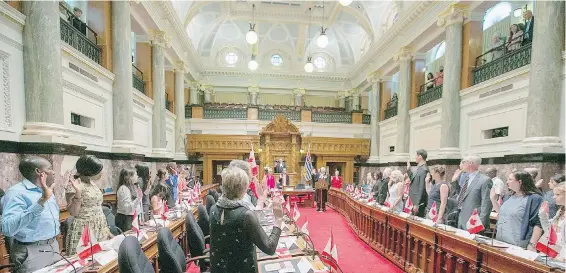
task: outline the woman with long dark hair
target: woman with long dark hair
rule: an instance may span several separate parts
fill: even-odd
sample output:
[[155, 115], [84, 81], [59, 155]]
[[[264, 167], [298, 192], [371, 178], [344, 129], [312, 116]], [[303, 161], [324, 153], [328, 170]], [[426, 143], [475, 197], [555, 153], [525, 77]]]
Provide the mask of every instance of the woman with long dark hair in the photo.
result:
[[507, 185], [512, 194], [505, 198], [502, 205], [499, 204], [494, 190], [491, 191], [490, 197], [493, 207], [498, 214], [497, 229], [497, 235], [495, 239], [534, 251], [536, 244], [542, 235], [543, 231], [539, 217], [539, 211], [542, 201], [542, 197], [540, 192], [536, 187], [532, 177], [527, 171], [516, 171], [508, 175]]
[[142, 199], [142, 191], [136, 186], [138, 178], [136, 171], [132, 169], [122, 169], [119, 178], [117, 196], [117, 212], [115, 221], [117, 226], [124, 232], [130, 230], [132, 226], [133, 217], [137, 208], [140, 204]]
[[518, 24], [512, 24], [510, 27], [510, 32], [507, 43], [507, 51], [511, 51], [519, 49], [521, 46], [523, 38], [523, 29], [522, 31]]
[[144, 218], [148, 215], [150, 203], [149, 199], [149, 195], [151, 188], [151, 181], [150, 176], [151, 174], [148, 166], [140, 164], [137, 164], [135, 167], [138, 178], [137, 182], [142, 191], [142, 205]]
[[88, 226], [89, 232], [99, 241], [105, 240], [113, 236], [108, 228], [106, 219], [102, 209], [103, 195], [100, 189], [94, 182], [101, 178], [103, 166], [101, 161], [96, 157], [92, 155], [83, 155], [77, 160], [75, 168], [77, 173], [69, 178], [69, 183], [66, 188], [67, 209], [74, 218], [67, 231], [66, 240], [66, 251], [67, 255], [71, 255], [75, 254], [77, 245], [81, 237], [84, 226]]
[[159, 169], [157, 172], [156, 180], [150, 192], [149, 196], [152, 201], [152, 205], [154, 203], [153, 200], [153, 196], [159, 194], [157, 193], [162, 193], [166, 202], [167, 207], [172, 207], [176, 206], [174, 201], [171, 187], [165, 183], [165, 182], [168, 177], [168, 172], [164, 169]]

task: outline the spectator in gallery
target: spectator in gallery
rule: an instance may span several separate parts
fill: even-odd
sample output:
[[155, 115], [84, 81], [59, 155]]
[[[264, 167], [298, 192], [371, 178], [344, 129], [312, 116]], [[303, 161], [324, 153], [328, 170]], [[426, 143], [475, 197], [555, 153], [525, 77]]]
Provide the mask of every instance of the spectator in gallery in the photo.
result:
[[410, 183], [409, 196], [411, 200], [414, 205], [413, 210], [414, 215], [421, 217], [425, 216], [427, 200], [428, 198], [425, 179], [429, 171], [426, 164], [427, 154], [427, 150], [421, 149], [416, 152], [417, 169], [413, 172], [411, 169], [410, 161], [407, 162], [407, 172], [411, 181]]
[[438, 86], [443, 84], [443, 66], [441, 66], [439, 70], [439, 74], [438, 72], [435, 78], [435, 85]]
[[489, 227], [489, 217], [492, 210], [492, 203], [490, 200], [490, 193], [493, 183], [489, 177], [478, 171], [482, 161], [481, 157], [474, 155], [466, 155], [462, 161], [463, 170], [468, 174], [465, 179], [457, 198], [458, 208], [460, 211], [458, 219], [458, 228], [460, 229], [467, 230], [466, 225], [474, 210], [477, 209], [477, 211], [484, 227]]
[[542, 197], [539, 190], [536, 187], [531, 175], [525, 171], [516, 171], [508, 175], [507, 185], [512, 192], [512, 194], [504, 199], [502, 205], [499, 204], [495, 190], [491, 190], [490, 195], [491, 202], [498, 215], [496, 239], [504, 242], [534, 251], [537, 243], [542, 235], [543, 232], [541, 222], [539, 218], [539, 212], [542, 202]]
[[488, 57], [488, 62], [494, 61], [495, 60], [501, 57], [504, 53], [504, 48], [501, 46], [504, 45], [505, 41], [501, 35], [500, 32], [495, 32], [492, 37], [492, 45], [490, 49], [490, 53]]
[[74, 7], [73, 10], [73, 16], [70, 17], [69, 20], [73, 26], [74, 27], [80, 32], [85, 35], [86, 35], [86, 24], [79, 18], [81, 17], [83, 13], [81, 9], [77, 7]]
[[547, 201], [549, 210], [548, 213], [550, 218], [554, 218], [556, 214], [558, 209], [558, 205], [556, 204], [564, 204], [564, 202], [560, 203], [556, 203], [554, 199], [554, 188], [559, 184], [565, 181], [565, 175], [563, 174], [556, 174], [550, 178], [548, 185], [550, 189], [550, 190], [544, 193], [543, 196], [543, 201]]
[[513, 51], [519, 49], [521, 46], [523, 38], [523, 32], [520, 28], [518, 24], [512, 24], [510, 27], [510, 33], [507, 42], [507, 51]]
[[427, 75], [426, 84], [426, 90], [428, 90], [434, 88], [435, 84], [435, 81], [434, 76], [430, 71]]
[[399, 212], [403, 211], [403, 204], [402, 199], [403, 195], [404, 179], [404, 175], [398, 170], [394, 170], [389, 177], [389, 181], [388, 188], [389, 194], [387, 198], [387, 203], [389, 204], [389, 208], [394, 211]]
[[339, 172], [337, 169], [335, 172], [335, 175], [331, 177], [332, 188], [341, 189], [342, 187], [342, 178], [339, 174]]
[[528, 10], [523, 13], [523, 18], [525, 21], [525, 28], [524, 35], [522, 40], [522, 44], [524, 45], [532, 42], [533, 37], [534, 23], [534, 17], [531, 10]]
[[[555, 259], [562, 262], [566, 261], [566, 228], [565, 209], [564, 205], [566, 202], [565, 198], [566, 192], [566, 182], [562, 182], [553, 186], [553, 198], [555, 204], [561, 204], [555, 216], [550, 218], [548, 204], [544, 202], [539, 211], [539, 216], [546, 241], [548, 240], [548, 236], [550, 233], [550, 227], [552, 226], [557, 236], [555, 245], [550, 247], [559, 253]], [[562, 174], [562, 179], [565, 177]]]

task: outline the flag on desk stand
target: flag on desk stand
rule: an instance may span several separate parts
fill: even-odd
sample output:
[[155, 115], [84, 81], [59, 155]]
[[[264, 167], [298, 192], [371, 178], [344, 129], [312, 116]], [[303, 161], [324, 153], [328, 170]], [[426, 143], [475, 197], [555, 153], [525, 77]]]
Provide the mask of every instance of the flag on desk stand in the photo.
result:
[[132, 225], [132, 230], [134, 230], [137, 234], [138, 240], [139, 238], [140, 229], [139, 224], [139, 220], [137, 216], [137, 211], [135, 211], [133, 216]]
[[473, 212], [468, 221], [466, 225], [467, 231], [471, 234], [475, 234], [485, 229], [478, 214], [477, 207]]
[[76, 252], [77, 252], [80, 259], [84, 260], [93, 255], [96, 253], [103, 251], [100, 245], [94, 236], [92, 236], [89, 230], [88, 225], [85, 225], [83, 228], [82, 234], [80, 238], [79, 242], [76, 248]]
[[286, 209], [289, 214], [290, 216], [291, 214], [290, 199], [290, 197], [288, 197], [286, 201]]
[[307, 154], [305, 158], [305, 168], [306, 170], [305, 179], [308, 181], [312, 180], [312, 168], [313, 170], [312, 164], [310, 152], [310, 145], [309, 143]]
[[408, 197], [408, 199], [406, 201], [403, 211], [406, 213], [410, 214], [412, 211], [414, 206], [410, 197]]
[[161, 219], [163, 220], [167, 220], [167, 216], [166, 216], [169, 211], [168, 207], [164, 202], [163, 207], [163, 213], [161, 215]]
[[540, 252], [545, 254], [550, 257], [555, 258], [559, 253], [550, 246], [555, 246], [557, 242], [557, 234], [554, 226], [553, 223], [550, 227], [548, 235], [544, 234], [541, 239], [537, 243], [535, 248]]
[[338, 260], [337, 247], [333, 239], [333, 234], [331, 228], [331, 234], [329, 239], [321, 255], [320, 259], [327, 262], [331, 268], [335, 269], [333, 270], [338, 270], [337, 266]]
[[296, 201], [294, 205], [294, 210], [293, 219], [295, 222], [296, 224], [298, 220], [299, 219], [301, 214], [300, 213], [297, 206], [297, 205]]
[[435, 223], [437, 222], [438, 218], [437, 208], [436, 206], [436, 202], [435, 200], [432, 204], [431, 208], [428, 214], [429, 218]]

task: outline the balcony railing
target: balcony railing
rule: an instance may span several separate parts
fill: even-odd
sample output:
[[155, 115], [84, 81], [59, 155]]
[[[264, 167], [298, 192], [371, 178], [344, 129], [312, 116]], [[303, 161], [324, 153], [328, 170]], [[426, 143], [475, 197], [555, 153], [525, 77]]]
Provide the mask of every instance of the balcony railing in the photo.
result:
[[417, 96], [417, 107], [424, 105], [439, 99], [442, 97], [442, 91], [443, 85], [439, 85], [432, 88], [419, 93]]
[[371, 115], [367, 114], [363, 114], [362, 117], [362, 124], [371, 124]]
[[311, 116], [312, 122], [327, 123], [352, 123], [352, 116], [351, 112], [339, 112], [335, 113], [329, 112], [312, 112]]
[[260, 109], [258, 112], [258, 119], [261, 120], [272, 120], [274, 119], [276, 115], [281, 114], [285, 116], [288, 119], [292, 121], [300, 121], [301, 119], [300, 111], [288, 110], [280, 110], [264, 109]]
[[[485, 55], [490, 53], [490, 51], [480, 56], [476, 59], [476, 68], [472, 70], [473, 76], [473, 85], [483, 82], [531, 63], [531, 56], [532, 44], [526, 44], [515, 50], [506, 53], [499, 58], [486, 63], [478, 67], [478, 63], [480, 60], [484, 60]], [[505, 46], [503, 50], [507, 50]]]
[[235, 119], [246, 120], [247, 118], [247, 108], [235, 109], [226, 109], [210, 108], [204, 107], [204, 111], [203, 116], [204, 119]]
[[145, 83], [143, 79], [143, 72], [136, 67], [136, 66], [132, 64], [133, 69], [134, 68], [133, 72], [134, 71], [132, 79], [133, 81], [133, 87], [139, 91], [145, 94]]
[[171, 107], [172, 103], [170, 100], [165, 100], [165, 106], [166, 110], [171, 111]]
[[[62, 40], [76, 49], [95, 62], [100, 64], [101, 49], [97, 46], [97, 33], [95, 32], [82, 21], [74, 16], [72, 12], [63, 5], [59, 4], [61, 9], [68, 19], [60, 18], [60, 24], [61, 40]], [[92, 36], [93, 40], [89, 39], [87, 35]]]
[[384, 111], [384, 119], [388, 119], [397, 115], [397, 103], [389, 105], [388, 106]]
[[189, 104], [188, 103], [185, 107], [185, 118], [192, 118], [192, 106]]

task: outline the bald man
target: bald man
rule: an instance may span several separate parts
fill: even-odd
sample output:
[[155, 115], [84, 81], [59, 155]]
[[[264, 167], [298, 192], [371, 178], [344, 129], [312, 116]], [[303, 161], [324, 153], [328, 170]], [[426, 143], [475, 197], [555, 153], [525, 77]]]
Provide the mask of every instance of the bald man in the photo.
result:
[[[22, 160], [19, 165], [19, 171], [25, 179], [8, 189], [3, 199], [2, 231], [6, 236], [14, 239], [10, 247], [10, 261], [15, 264], [15, 273], [32, 272], [48, 266], [60, 260], [59, 255], [52, 252], [59, 252], [59, 246], [56, 237], [60, 232], [59, 209], [53, 194], [54, 182], [54, 172], [49, 161], [43, 158], [35, 156], [30, 156]], [[46, 250], [51, 252], [39, 252], [40, 250]]]

